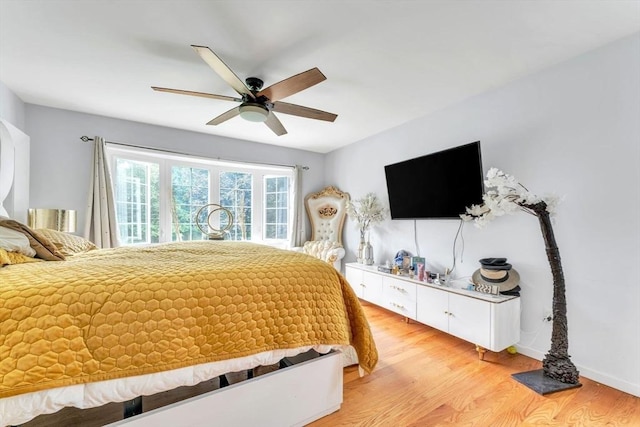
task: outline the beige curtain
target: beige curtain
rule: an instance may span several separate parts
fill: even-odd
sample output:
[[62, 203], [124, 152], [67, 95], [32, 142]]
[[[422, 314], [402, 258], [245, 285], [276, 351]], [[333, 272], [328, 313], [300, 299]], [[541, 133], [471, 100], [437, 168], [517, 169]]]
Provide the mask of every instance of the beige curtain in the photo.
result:
[[295, 165], [292, 183], [293, 207], [291, 229], [289, 247], [300, 247], [303, 245], [305, 238], [305, 223], [303, 215], [302, 175], [303, 171], [303, 166]]
[[118, 233], [115, 210], [115, 203], [109, 166], [106, 156], [106, 146], [104, 138], [95, 136], [94, 141], [93, 170], [92, 174], [85, 227], [85, 237], [94, 242], [99, 248], [109, 248], [119, 246]]

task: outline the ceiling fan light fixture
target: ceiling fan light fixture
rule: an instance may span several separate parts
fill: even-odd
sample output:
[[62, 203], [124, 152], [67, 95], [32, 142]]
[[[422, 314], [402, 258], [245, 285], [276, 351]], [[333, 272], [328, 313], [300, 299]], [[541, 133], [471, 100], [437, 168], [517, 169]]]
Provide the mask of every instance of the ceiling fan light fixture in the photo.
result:
[[255, 122], [262, 122], [266, 121], [269, 114], [269, 110], [264, 106], [260, 104], [254, 103], [244, 103], [239, 106], [239, 113], [242, 118], [248, 121]]

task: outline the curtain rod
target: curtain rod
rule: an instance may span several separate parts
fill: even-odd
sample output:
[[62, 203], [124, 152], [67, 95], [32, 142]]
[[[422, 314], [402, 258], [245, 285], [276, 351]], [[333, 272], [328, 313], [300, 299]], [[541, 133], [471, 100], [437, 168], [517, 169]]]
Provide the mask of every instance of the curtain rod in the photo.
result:
[[[163, 152], [173, 154], [189, 156], [195, 156], [192, 154], [176, 151], [169, 150], [131, 144], [118, 142], [108, 141], [104, 141], [109, 144], [129, 147], [145, 149]], [[261, 163], [244, 161], [223, 159], [218, 157], [212, 159], [223, 161], [238, 163], [244, 163], [267, 166], [271, 166], [286, 167], [294, 168], [294, 165], [275, 164], [269, 163]], [[85, 136], [79, 138], [84, 142], [92, 141], [95, 139]], [[309, 166], [302, 166], [301, 168], [304, 170], [309, 170]]]

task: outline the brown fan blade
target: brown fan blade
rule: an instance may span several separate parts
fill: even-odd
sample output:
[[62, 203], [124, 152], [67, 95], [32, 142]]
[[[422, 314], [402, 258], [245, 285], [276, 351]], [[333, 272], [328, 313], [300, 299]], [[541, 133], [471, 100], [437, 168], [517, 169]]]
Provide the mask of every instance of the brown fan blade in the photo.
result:
[[237, 106], [229, 110], [208, 122], [207, 125], [217, 125], [222, 123], [234, 117], [238, 116], [240, 112], [239, 110], [239, 106]]
[[203, 46], [191, 45], [205, 62], [224, 80], [237, 92], [242, 95], [246, 95], [251, 99], [255, 99], [254, 95], [240, 78], [208, 47]]
[[257, 97], [264, 96], [273, 102], [274, 102], [299, 92], [323, 81], [327, 78], [322, 74], [318, 68], [314, 68], [307, 71], [300, 73], [270, 86], [257, 93]]
[[214, 99], [240, 102], [244, 101], [240, 98], [237, 98], [226, 96], [206, 93], [200, 92], [175, 89], [159, 87], [152, 87], [151, 88], [156, 91], [186, 95], [195, 96]]
[[281, 136], [288, 133], [282, 124], [272, 111], [270, 112], [265, 122], [264, 122], [277, 136]]
[[332, 113], [327, 112], [311, 108], [288, 103], [281, 102], [277, 102], [273, 104], [273, 111], [280, 113], [298, 116], [308, 118], [327, 121], [332, 122], [337, 118], [337, 115]]

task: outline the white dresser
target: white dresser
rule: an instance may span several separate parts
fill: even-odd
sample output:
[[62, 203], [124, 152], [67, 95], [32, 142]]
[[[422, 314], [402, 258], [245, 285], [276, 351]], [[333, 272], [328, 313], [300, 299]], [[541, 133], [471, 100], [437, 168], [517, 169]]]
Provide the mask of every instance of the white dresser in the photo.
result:
[[445, 332], [475, 344], [481, 359], [487, 349], [498, 352], [518, 342], [520, 338], [520, 297], [485, 294], [465, 289], [426, 283], [403, 276], [394, 275], [378, 271], [376, 266], [371, 266], [355, 263], [346, 263], [346, 278], [359, 298]]

